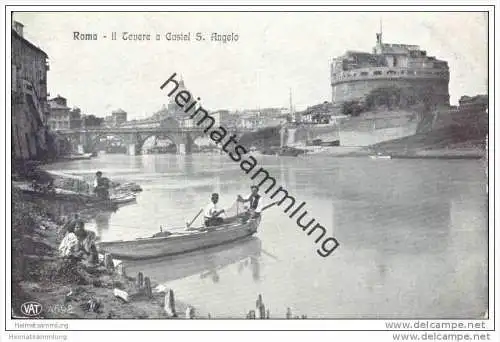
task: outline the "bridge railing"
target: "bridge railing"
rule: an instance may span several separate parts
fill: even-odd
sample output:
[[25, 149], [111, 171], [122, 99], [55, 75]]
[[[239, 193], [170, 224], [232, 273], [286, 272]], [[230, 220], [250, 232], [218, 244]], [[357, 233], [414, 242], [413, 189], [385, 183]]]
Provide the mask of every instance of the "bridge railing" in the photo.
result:
[[[107, 133], [111, 134], [136, 133], [148, 133], [191, 132], [202, 133], [206, 134], [205, 127], [174, 128], [158, 127], [86, 127], [84, 128], [72, 129], [68, 129], [58, 130], [59, 133], [63, 134], [86, 133]], [[254, 131], [254, 129], [245, 128], [239, 127], [229, 127], [223, 126], [229, 132], [233, 132], [242, 133]]]

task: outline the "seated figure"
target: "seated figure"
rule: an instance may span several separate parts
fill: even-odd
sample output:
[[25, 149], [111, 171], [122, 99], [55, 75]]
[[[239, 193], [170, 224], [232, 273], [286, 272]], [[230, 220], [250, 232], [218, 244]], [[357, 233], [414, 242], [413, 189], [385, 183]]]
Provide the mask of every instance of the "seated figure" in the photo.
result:
[[209, 205], [205, 208], [204, 221], [204, 223], [206, 227], [217, 226], [223, 224], [224, 220], [221, 216], [226, 211], [218, 206], [219, 195], [217, 193], [213, 193], [211, 197], [211, 201]]

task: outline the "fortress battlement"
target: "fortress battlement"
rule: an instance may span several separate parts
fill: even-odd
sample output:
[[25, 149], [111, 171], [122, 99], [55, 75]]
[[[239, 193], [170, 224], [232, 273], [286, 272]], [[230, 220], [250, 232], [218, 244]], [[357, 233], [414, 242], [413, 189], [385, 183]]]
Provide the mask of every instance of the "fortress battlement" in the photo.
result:
[[407, 88], [414, 91], [416, 97], [427, 96], [426, 94], [433, 94], [435, 105], [449, 105], [449, 95], [448, 86], [450, 77], [448, 63], [432, 56], [428, 56], [426, 50], [421, 50], [419, 45], [397, 44], [382, 43], [382, 33], [377, 33], [377, 42], [372, 52], [347, 51], [341, 56], [332, 59], [331, 68], [332, 103], [337, 105], [347, 101], [361, 100], [373, 90], [382, 87], [394, 87]]

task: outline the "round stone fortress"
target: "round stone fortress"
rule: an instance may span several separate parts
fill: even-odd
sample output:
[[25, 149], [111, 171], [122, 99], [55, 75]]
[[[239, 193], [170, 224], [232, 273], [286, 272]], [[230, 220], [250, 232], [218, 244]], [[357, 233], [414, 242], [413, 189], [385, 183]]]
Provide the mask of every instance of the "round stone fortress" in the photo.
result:
[[348, 51], [343, 55], [332, 60], [331, 69], [332, 103], [337, 106], [344, 102], [362, 100], [374, 89], [384, 87], [390, 87], [407, 88], [419, 98], [432, 96], [432, 102], [436, 105], [449, 106], [448, 86], [449, 82], [449, 70], [447, 62], [431, 57], [417, 45], [395, 44], [382, 43], [382, 33], [377, 33], [377, 45], [373, 49], [373, 53]]

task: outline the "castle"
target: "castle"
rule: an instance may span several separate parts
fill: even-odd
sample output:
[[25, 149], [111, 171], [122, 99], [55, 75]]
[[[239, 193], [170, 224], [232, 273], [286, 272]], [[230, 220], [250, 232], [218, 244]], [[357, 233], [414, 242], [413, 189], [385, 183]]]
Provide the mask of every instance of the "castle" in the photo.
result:
[[385, 87], [391, 87], [406, 88], [418, 98], [431, 98], [433, 106], [449, 106], [449, 94], [448, 90], [449, 78], [449, 70], [447, 62], [428, 56], [426, 52], [417, 45], [393, 44], [382, 43], [382, 30], [376, 35], [377, 41], [372, 53], [348, 51], [343, 55], [332, 60], [331, 69], [332, 103], [336, 106], [348, 101], [357, 101], [362, 100], [374, 89]]

